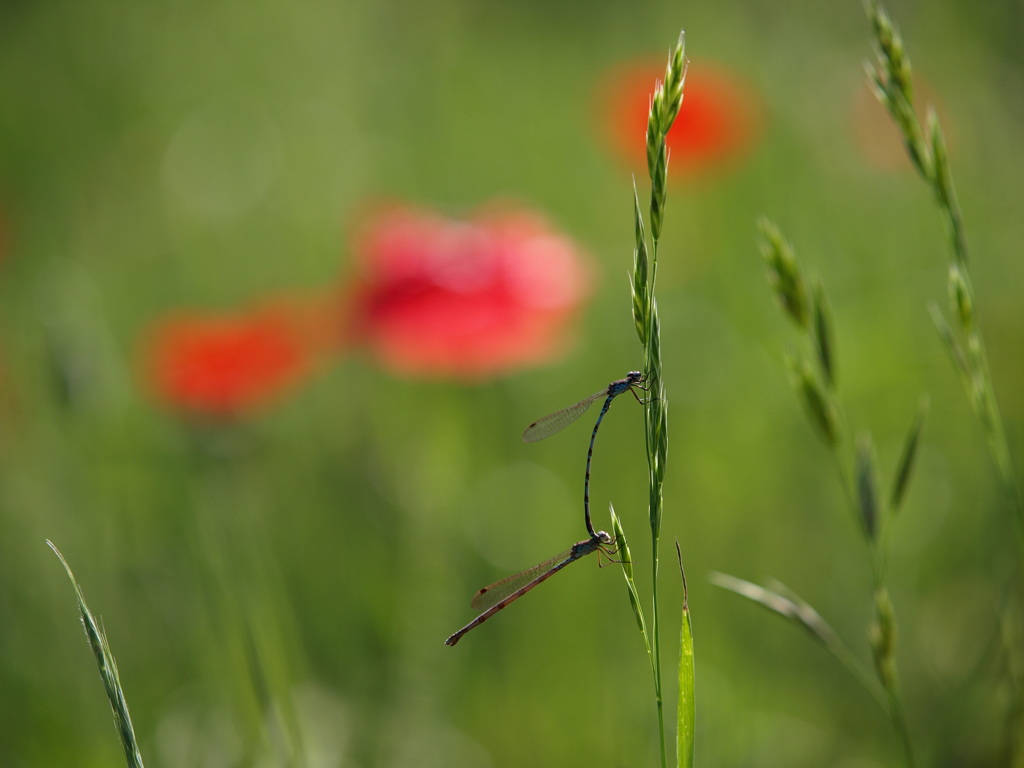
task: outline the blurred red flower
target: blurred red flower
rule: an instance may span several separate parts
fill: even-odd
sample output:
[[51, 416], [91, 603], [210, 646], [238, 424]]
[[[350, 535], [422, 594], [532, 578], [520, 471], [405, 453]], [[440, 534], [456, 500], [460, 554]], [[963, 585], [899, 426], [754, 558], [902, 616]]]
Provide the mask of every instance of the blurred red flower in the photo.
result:
[[346, 333], [352, 341], [366, 344], [386, 367], [401, 374], [445, 377], [480, 378], [539, 363], [551, 357], [564, 343], [566, 327], [586, 292], [588, 277], [577, 246], [564, 235], [552, 230], [540, 216], [521, 210], [486, 209], [467, 221], [451, 220], [427, 211], [395, 206], [372, 215], [354, 241], [354, 253], [361, 270], [348, 294]]
[[[670, 155], [670, 178], [722, 168], [731, 165], [744, 156], [754, 143], [761, 118], [759, 101], [748, 87], [726, 71], [702, 61], [689, 68], [685, 81], [682, 107], [666, 139]], [[664, 78], [664, 65], [635, 62], [618, 66], [601, 81], [598, 91], [599, 106], [609, 141], [616, 152], [626, 159], [633, 171], [646, 177], [646, 130], [651, 97], [656, 79]]]
[[176, 409], [212, 416], [232, 416], [264, 406], [281, 396], [301, 381], [311, 370], [322, 340], [323, 315], [321, 310], [306, 303], [279, 300], [236, 314], [205, 315], [200, 313], [180, 313], [166, 317], [151, 328], [145, 339], [144, 374], [152, 392], [159, 400]]

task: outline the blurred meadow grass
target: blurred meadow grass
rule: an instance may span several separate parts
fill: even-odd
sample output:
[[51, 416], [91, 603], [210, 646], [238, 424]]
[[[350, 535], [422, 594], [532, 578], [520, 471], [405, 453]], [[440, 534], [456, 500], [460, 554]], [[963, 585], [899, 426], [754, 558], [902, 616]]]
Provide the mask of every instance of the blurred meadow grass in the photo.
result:
[[[115, 765], [122, 758], [89, 651], [77, 632], [74, 597], [44, 539], [61, 547], [109, 636], [147, 765], [492, 765], [655, 764], [648, 672], [617, 573], [579, 565], [450, 650], [441, 641], [466, 618], [473, 590], [578, 540], [585, 427], [534, 447], [520, 443], [522, 426], [639, 366], [629, 309], [631, 169], [606, 145], [600, 77], [623, 61], [662, 58], [679, 27], [686, 28], [691, 84], [709, 61], [734, 72], [760, 99], [759, 139], [739, 165], [690, 177], [673, 165], [658, 276], [664, 370], [674, 413], [663, 531], [684, 545], [697, 652], [697, 763], [725, 766], [898, 765], [898, 748], [868, 697], [814, 645], [706, 584], [712, 569], [756, 580], [770, 574], [797, 591], [867, 655], [871, 571], [854, 547], [828, 462], [791, 392], [783, 366], [788, 332], [765, 286], [754, 220], [768, 211], [828, 285], [846, 415], [874, 435], [880, 468], [895, 466], [918, 393], [928, 391], [932, 405], [913, 484], [891, 540], [889, 587], [898, 612], [901, 679], [911, 731], [923, 735], [921, 765], [993, 765], [1005, 710], [1005, 672], [992, 664], [1002, 586], [1015, 565], [998, 483], [978, 427], [926, 309], [946, 294], [946, 244], [932, 199], [906, 164], [880, 170], [860, 154], [853, 113], [872, 39], [860, 4], [738, 2], [701, 7], [556, 4], [196, 3], [152, 6], [62, 1], [0, 8], [0, 632], [0, 758], [8, 766]], [[215, 311], [283, 290], [340, 290], [351, 271], [351, 236], [375, 200], [403, 200], [459, 215], [501, 196], [531, 205], [589, 252], [596, 279], [574, 342], [558, 361], [480, 383], [391, 376], [361, 351], [333, 359], [290, 396], [237, 425], [198, 425], [151, 400], [139, 378], [139, 338], [153, 318], [182, 307]], [[1019, 468], [1024, 417], [1020, 244], [1022, 84], [1017, 5], [947, 2], [890, 5], [943, 122], [970, 241], [972, 280], [1011, 451]], [[641, 417], [624, 402], [606, 419], [594, 458], [593, 510], [612, 502], [630, 531], [642, 530], [646, 494]], [[679, 603], [674, 567], [662, 569], [662, 605]], [[879, 107], [875, 145], [899, 140]], [[666, 609], [663, 638], [671, 649], [678, 612]]]

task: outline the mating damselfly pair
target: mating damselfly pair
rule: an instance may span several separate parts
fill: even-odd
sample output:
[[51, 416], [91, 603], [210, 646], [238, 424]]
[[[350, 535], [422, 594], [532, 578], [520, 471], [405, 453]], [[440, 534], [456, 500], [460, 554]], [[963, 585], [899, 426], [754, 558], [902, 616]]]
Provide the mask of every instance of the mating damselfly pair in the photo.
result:
[[605, 398], [591, 435], [587, 456], [584, 487], [584, 504], [585, 524], [590, 538], [576, 543], [567, 551], [512, 576], [508, 577], [478, 591], [471, 602], [471, 607], [480, 612], [475, 619], [446, 639], [445, 645], [453, 646], [467, 633], [574, 561], [599, 550], [610, 557], [614, 554], [612, 537], [608, 533], [594, 530], [589, 509], [589, 490], [592, 456], [598, 429], [614, 398], [628, 390], [640, 404], [646, 402], [637, 394], [636, 389], [646, 391], [644, 375], [637, 371], [630, 371], [625, 378], [613, 382], [604, 389], [574, 404], [546, 416], [528, 426], [522, 435], [525, 442], [535, 442], [557, 433], [577, 420], [597, 399]]

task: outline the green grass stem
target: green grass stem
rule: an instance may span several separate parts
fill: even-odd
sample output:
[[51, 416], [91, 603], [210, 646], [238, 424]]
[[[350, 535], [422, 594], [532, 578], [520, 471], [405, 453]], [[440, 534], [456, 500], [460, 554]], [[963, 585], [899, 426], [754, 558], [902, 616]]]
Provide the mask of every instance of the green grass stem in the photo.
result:
[[695, 701], [694, 697], [695, 681], [694, 652], [692, 630], [688, 601], [688, 592], [680, 545], [676, 540], [676, 551], [683, 592], [681, 615], [679, 673], [678, 683], [679, 691], [679, 700], [677, 710], [677, 768], [692, 768], [694, 761], [695, 735]]
[[117, 666], [106, 635], [86, 604], [82, 590], [65, 558], [54, 544], [48, 540], [46, 542], [60, 560], [75, 591], [83, 625], [89, 643], [96, 658], [100, 674], [112, 711], [119, 738], [123, 748], [128, 768], [143, 768], [143, 762], [132, 724], [125, 696], [120, 681]]
[[774, 582], [769, 588], [722, 573], [714, 572], [708, 577], [711, 583], [758, 604], [805, 631], [833, 656], [870, 695], [883, 711], [888, 712], [889, 702], [886, 693], [867, 665], [863, 663], [828, 623], [813, 607], [779, 582]]
[[667, 768], [667, 758], [663, 705], [658, 582], [660, 537], [663, 511], [663, 485], [666, 471], [668, 401], [662, 377], [659, 309], [654, 295], [659, 247], [667, 195], [668, 154], [666, 138], [682, 104], [687, 61], [685, 57], [685, 37], [681, 31], [676, 45], [670, 52], [663, 81], [656, 82], [649, 112], [646, 139], [646, 154], [651, 187], [647, 218], [650, 228], [649, 248], [638, 194], [634, 185], [634, 219], [635, 241], [632, 286], [633, 317], [640, 342], [644, 349], [644, 370], [648, 392], [645, 414], [645, 441], [649, 472], [649, 515], [652, 555], [652, 606], [650, 636], [662, 767]]
[[[970, 404], [981, 424], [1011, 516], [1017, 556], [1016, 594], [1024, 593], [1024, 500], [1014, 468], [989, 366], [985, 342], [976, 315], [976, 301], [968, 270], [968, 252], [963, 217], [953, 181], [945, 139], [935, 110], [929, 106], [924, 128], [916, 115], [912, 85], [912, 67], [902, 37], [879, 0], [866, 0], [865, 8], [873, 30], [877, 56], [866, 68], [877, 98], [885, 106], [896, 125], [915, 169], [932, 191], [941, 213], [951, 252], [947, 278], [949, 306], [956, 328], [949, 323], [937, 307], [930, 308], [936, 328], [962, 381]], [[1011, 674], [1011, 715], [1006, 738], [1014, 765], [1024, 765], [1024, 685], [1020, 675]], [[1024, 668], [1024, 655], [1019, 644], [1007, 644], [1005, 648], [1010, 670]], [[1019, 622], [1022, 613], [1019, 607], [1004, 608], [1004, 624], [1012, 614]]]
[[963, 218], [952, 177], [944, 135], [934, 109], [929, 108], [924, 128], [917, 117], [911, 80], [912, 68], [902, 37], [879, 0], [867, 0], [866, 9], [874, 34], [877, 58], [865, 67], [877, 98], [885, 106], [896, 125], [915, 169], [931, 189], [942, 214], [951, 250], [948, 280], [950, 308], [959, 328], [955, 331], [936, 308], [932, 310], [936, 326], [962, 379], [971, 405], [982, 424], [1004, 493], [1014, 514], [1019, 561], [1024, 567], [1024, 498], [1014, 472], [1004, 428], [1004, 424], [996, 398], [983, 337], [975, 315], [976, 301], [968, 270], [968, 252]]
[[[822, 280], [814, 278], [809, 292], [794, 251], [775, 224], [763, 218], [759, 221], [760, 248], [768, 270], [768, 280], [782, 309], [803, 338], [801, 351], [792, 352], [788, 358], [792, 380], [812, 423], [833, 458], [846, 500], [867, 547], [872, 573], [874, 616], [869, 632], [876, 675], [884, 694], [886, 711], [903, 751], [906, 765], [911, 768], [916, 764], [897, 673], [895, 618], [886, 583], [888, 547], [892, 521], [905, 496], [910, 479], [926, 411], [926, 400], [922, 400], [908, 433], [890, 494], [880, 492], [875, 450], [870, 435], [862, 433], [854, 442], [849, 439], [844, 410], [837, 389], [835, 342], [830, 313]], [[739, 582], [719, 581], [720, 585], [785, 615], [799, 618], [802, 614], [792, 605], [777, 602], [774, 597], [747, 587], [739, 588]], [[851, 657], [845, 646], [837, 645], [831, 629], [816, 635], [863, 684], [864, 673], [860, 665], [850, 664]]]

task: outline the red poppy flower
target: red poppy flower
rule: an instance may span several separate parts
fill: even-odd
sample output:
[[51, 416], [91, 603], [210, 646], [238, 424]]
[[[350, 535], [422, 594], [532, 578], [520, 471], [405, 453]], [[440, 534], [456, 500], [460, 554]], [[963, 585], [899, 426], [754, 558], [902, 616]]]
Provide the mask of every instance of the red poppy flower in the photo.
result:
[[209, 315], [181, 313], [165, 318], [154, 326], [147, 335], [145, 350], [145, 375], [155, 397], [172, 407], [201, 414], [219, 416], [236, 415], [268, 404], [296, 385], [312, 368], [322, 337], [316, 330], [322, 326], [320, 311], [308, 305], [281, 301], [236, 314]]
[[[667, 137], [667, 146], [670, 153], [670, 178], [724, 167], [732, 164], [745, 155], [753, 144], [761, 109], [751, 91], [736, 78], [723, 70], [700, 61], [689, 68], [684, 86], [682, 107]], [[664, 64], [633, 63], [621, 66], [610, 73], [599, 86], [598, 98], [609, 140], [615, 150], [628, 161], [634, 171], [646, 175], [646, 131], [651, 98], [656, 80], [664, 77]]]
[[403, 374], [448, 377], [484, 377], [548, 360], [564, 341], [566, 327], [586, 291], [586, 273], [577, 248], [566, 236], [552, 230], [539, 216], [519, 210], [482, 212], [470, 221], [449, 220], [431, 212], [395, 207], [372, 216], [355, 242], [354, 251], [362, 270], [349, 292], [348, 333], [354, 341], [365, 343], [386, 367]]

